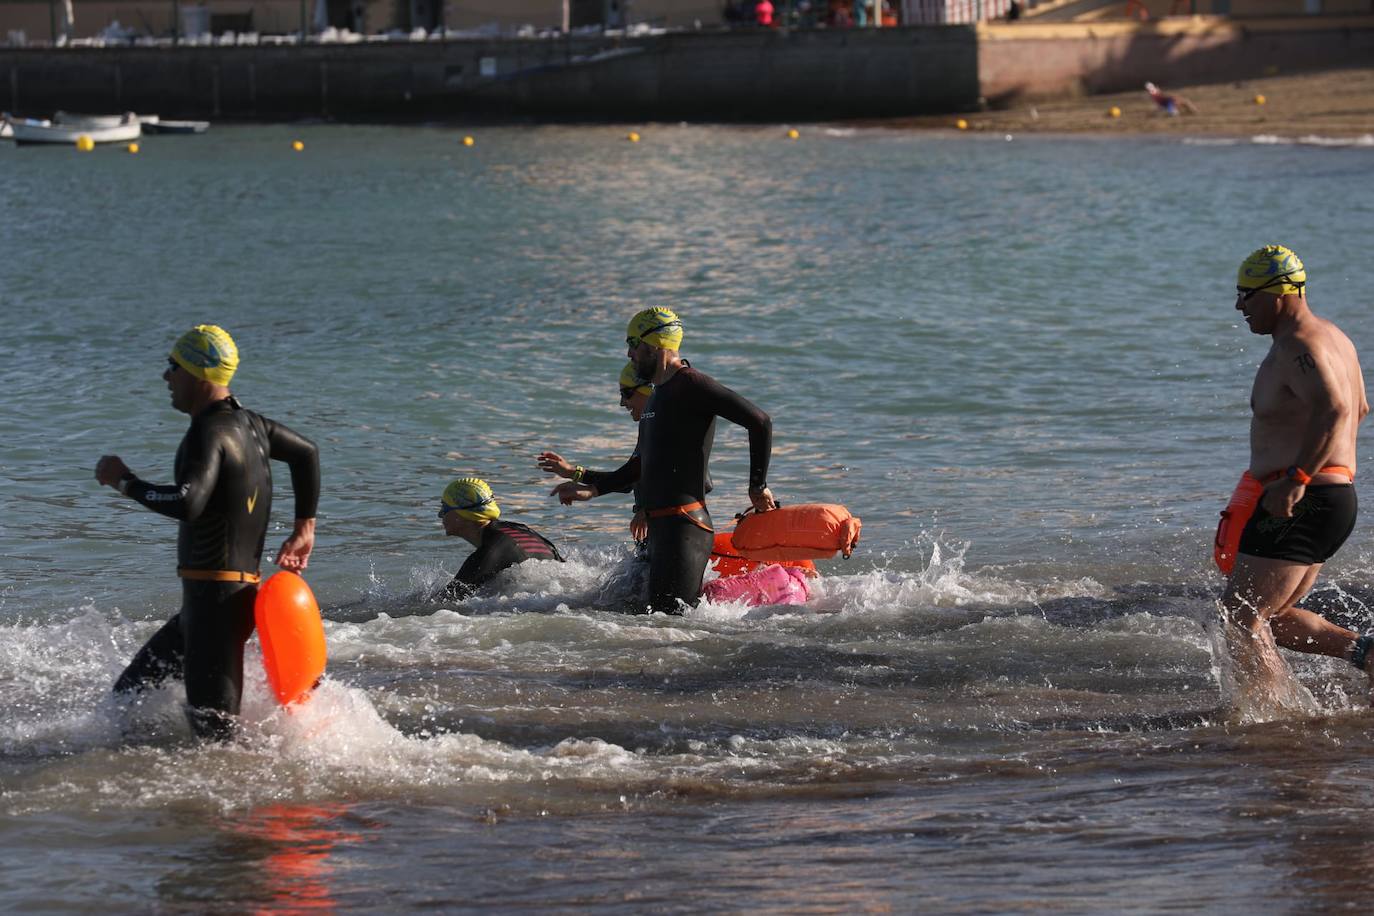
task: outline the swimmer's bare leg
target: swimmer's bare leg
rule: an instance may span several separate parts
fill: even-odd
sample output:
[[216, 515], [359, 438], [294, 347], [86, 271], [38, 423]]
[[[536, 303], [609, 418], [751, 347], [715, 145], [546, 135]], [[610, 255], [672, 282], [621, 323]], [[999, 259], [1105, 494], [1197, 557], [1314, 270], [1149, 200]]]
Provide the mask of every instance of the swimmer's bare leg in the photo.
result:
[[[1262, 558], [1240, 553], [1221, 601], [1225, 642], [1236, 683], [1238, 705], [1249, 711], [1265, 713], [1310, 707], [1304, 692], [1278, 653], [1271, 622], [1277, 613], [1291, 607], [1291, 601], [1305, 593], [1304, 582], [1309, 588], [1312, 578], [1310, 565], [1290, 561]], [[1286, 623], [1303, 619], [1285, 615]], [[1295, 641], [1303, 638], [1300, 633], [1293, 637]]]

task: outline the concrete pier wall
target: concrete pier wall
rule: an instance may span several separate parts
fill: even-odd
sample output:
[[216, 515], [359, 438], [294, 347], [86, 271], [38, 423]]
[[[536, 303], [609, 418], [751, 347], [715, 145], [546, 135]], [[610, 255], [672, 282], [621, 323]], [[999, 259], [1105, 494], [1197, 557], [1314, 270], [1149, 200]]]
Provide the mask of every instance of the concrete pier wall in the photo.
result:
[[87, 111], [145, 110], [169, 117], [242, 118], [339, 117], [413, 118], [479, 116], [521, 116], [605, 120], [684, 119], [767, 121], [896, 115], [969, 109], [978, 101], [977, 40], [971, 26], [855, 31], [688, 33], [625, 39], [592, 37], [555, 40], [481, 40], [294, 46], [31, 49], [0, 49], [0, 103], [12, 112], [42, 114], [59, 108]]
[[1285, 72], [1374, 64], [1374, 15], [1341, 19], [1318, 17], [1241, 22], [1202, 17], [1138, 24], [1012, 24], [786, 32], [688, 32], [637, 38], [487, 39], [342, 45], [0, 49], [0, 107], [17, 114], [45, 115], [57, 109], [104, 112], [127, 110], [209, 119], [373, 118], [391, 120], [470, 117], [620, 120], [787, 121], [896, 116], [973, 110], [983, 97], [993, 104], [1135, 88], [1147, 79], [1171, 85], [1253, 78], [1276, 66]]

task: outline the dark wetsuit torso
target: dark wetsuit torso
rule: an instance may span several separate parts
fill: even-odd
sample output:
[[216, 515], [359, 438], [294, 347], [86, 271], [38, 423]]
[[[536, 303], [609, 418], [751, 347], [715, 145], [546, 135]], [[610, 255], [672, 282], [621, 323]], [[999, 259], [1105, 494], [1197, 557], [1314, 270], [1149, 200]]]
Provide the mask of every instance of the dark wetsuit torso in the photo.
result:
[[[298, 518], [315, 518], [320, 485], [317, 450], [313, 443], [284, 426], [245, 409], [231, 398], [211, 404], [195, 416], [177, 451], [174, 485], [155, 485], [136, 479], [128, 483], [127, 495], [156, 512], [179, 520], [178, 571], [256, 574], [259, 569], [272, 500], [272, 480], [268, 458], [289, 463]], [[253, 605], [257, 589], [253, 582], [183, 579], [182, 609], [142, 648], [114, 686], [117, 692], [132, 692], [174, 676], [184, 677], [193, 728], [202, 735], [225, 736], [230, 728], [227, 716], [237, 715], [242, 689], [242, 647], [253, 631]]]
[[[710, 517], [704, 505], [716, 416], [722, 417], [745, 428], [749, 432], [750, 488], [765, 486], [771, 450], [771, 419], [755, 405], [688, 364], [654, 390], [641, 418], [638, 453], [617, 471], [606, 473], [588, 472], [583, 479], [601, 493], [626, 490], [637, 481], [640, 506], [649, 513], [651, 608], [670, 613], [680, 613], [679, 601], [694, 604], [699, 597], [701, 582], [713, 542]], [[699, 503], [702, 507], [678, 512], [672, 511]]]
[[445, 588], [442, 597], [448, 600], [463, 600], [507, 568], [530, 559], [550, 559], [563, 562], [563, 558], [553, 543], [527, 526], [517, 523], [495, 520], [483, 527], [481, 544], [468, 558], [455, 576]]

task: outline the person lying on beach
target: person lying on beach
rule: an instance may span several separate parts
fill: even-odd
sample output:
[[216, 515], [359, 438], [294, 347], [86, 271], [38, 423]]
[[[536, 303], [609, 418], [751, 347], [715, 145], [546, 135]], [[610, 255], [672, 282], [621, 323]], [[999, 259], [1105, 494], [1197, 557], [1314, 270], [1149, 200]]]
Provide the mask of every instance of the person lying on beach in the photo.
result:
[[450, 483], [443, 492], [438, 513], [446, 535], [462, 537], [476, 548], [438, 597], [444, 600], [463, 601], [507, 568], [531, 559], [564, 561], [556, 546], [546, 538], [526, 525], [499, 520], [500, 509], [488, 484], [479, 478], [461, 478]]
[[1164, 93], [1153, 82], [1146, 82], [1144, 86], [1145, 90], [1150, 97], [1162, 111], [1171, 116], [1176, 116], [1181, 113], [1198, 114], [1198, 109], [1191, 101], [1180, 95]]

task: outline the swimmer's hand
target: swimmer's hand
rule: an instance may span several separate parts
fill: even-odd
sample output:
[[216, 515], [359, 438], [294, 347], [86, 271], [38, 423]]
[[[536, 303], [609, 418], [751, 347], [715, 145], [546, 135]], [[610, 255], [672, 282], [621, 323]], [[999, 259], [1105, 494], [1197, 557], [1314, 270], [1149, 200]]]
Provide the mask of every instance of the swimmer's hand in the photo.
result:
[[647, 539], [648, 530], [647, 523], [647, 515], [645, 511], [641, 509], [634, 512], [630, 525], [630, 530], [632, 537], [635, 541], [643, 541]]
[[1305, 485], [1293, 479], [1283, 478], [1267, 486], [1261, 499], [1261, 504], [1265, 511], [1274, 517], [1289, 518], [1293, 517], [1295, 505], [1305, 496]]
[[589, 484], [581, 483], [566, 482], [556, 486], [549, 494], [557, 497], [563, 505], [570, 505], [574, 502], [590, 500], [600, 494], [597, 488]]
[[120, 481], [125, 475], [133, 473], [118, 456], [106, 455], [100, 458], [95, 468], [95, 479], [102, 485], [117, 488]]
[[315, 518], [296, 519], [293, 533], [283, 544], [274, 561], [282, 569], [295, 572], [303, 571], [308, 565], [308, 559], [315, 541]]
[[543, 471], [566, 479], [572, 478], [575, 472], [575, 468], [558, 454], [549, 451], [541, 453], [537, 456], [538, 467]]
[[751, 503], [755, 511], [760, 513], [776, 509], [777, 505], [769, 488], [765, 486], [760, 488], [751, 487], [748, 493]]

